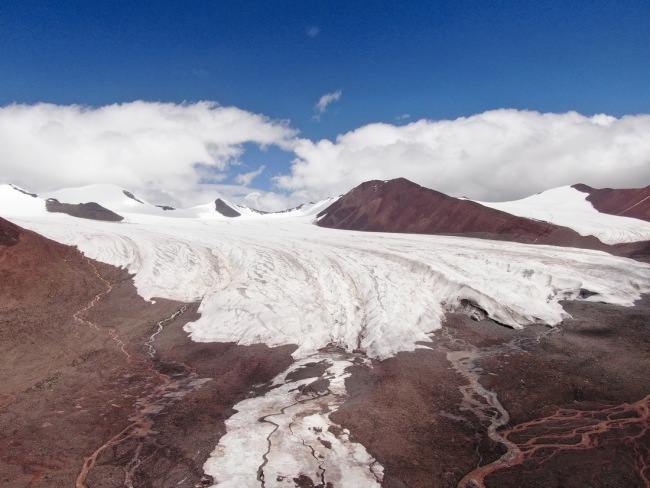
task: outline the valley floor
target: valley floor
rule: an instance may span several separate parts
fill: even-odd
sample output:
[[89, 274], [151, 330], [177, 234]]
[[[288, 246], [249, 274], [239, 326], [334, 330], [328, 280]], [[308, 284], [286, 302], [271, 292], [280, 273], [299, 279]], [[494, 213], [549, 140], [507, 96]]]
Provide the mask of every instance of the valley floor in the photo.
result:
[[[471, 355], [481, 386], [494, 394], [511, 419], [500, 432], [525, 450], [526, 444], [548, 444], [508, 469], [478, 471], [487, 487], [578, 487], [591, 486], [642, 487], [647, 485], [650, 419], [647, 374], [650, 369], [650, 299], [647, 295], [633, 308], [582, 302], [564, 303], [573, 318], [565, 321], [555, 334], [543, 326], [512, 330], [488, 320], [477, 322], [453, 313], [428, 347], [380, 361], [357, 361], [345, 382], [348, 393], [331, 417], [330, 435], [339, 436], [347, 428], [351, 441], [361, 444], [383, 469], [383, 487], [454, 487], [479, 465], [494, 463], [506, 450], [487, 436], [489, 420], [501, 413], [478, 395], [473, 403], [462, 396], [471, 380], [453, 360]], [[154, 341], [155, 355], [152, 361], [145, 343], [157, 329], [156, 323], [182, 308], [182, 303], [160, 300], [153, 305], [138, 297], [129, 277], [107, 266], [93, 263], [113, 288], [83, 315], [86, 325], [70, 318], [71, 308], [44, 310], [33, 303], [32, 314], [15, 315], [3, 299], [2, 331], [18, 322], [33, 331], [26, 335], [2, 336], [3, 357], [13, 359], [2, 384], [0, 479], [5, 486], [90, 487], [190, 487], [219, 481], [204, 477], [203, 464], [226, 431], [225, 421], [234, 414], [233, 406], [246, 398], [263, 397], [272, 378], [291, 366], [294, 347], [238, 346], [232, 344], [191, 342], [182, 330], [183, 323], [196, 318], [196, 303], [165, 325]], [[186, 384], [188, 378], [210, 380], [185, 389], [184, 396], [169, 395], [164, 377]], [[307, 474], [287, 480], [287, 486], [319, 486], [320, 480]], [[86, 269], [89, 302], [107, 283], [92, 280], [93, 268]], [[151, 425], [138, 424], [138, 410], [157, 403], [162, 410], [147, 413]], [[47, 324], [50, 316], [61, 326], [53, 337], [33, 329]], [[318, 372], [306, 370], [302, 378], [312, 385], [320, 377]], [[95, 462], [80, 482], [85, 459], [95, 454]], [[589, 440], [574, 434], [578, 428]], [[79, 301], [75, 307], [83, 308], [88, 302]], [[314, 393], [303, 389], [304, 399]]]
[[[0, 254], [0, 484], [13, 487], [146, 488], [213, 486], [358, 487], [643, 487], [649, 484], [650, 383], [650, 276], [647, 265], [598, 252], [444, 237], [351, 233], [320, 229], [307, 222], [222, 223], [145, 221], [116, 224], [47, 216], [17, 222], [64, 242], [75, 244], [86, 254], [23, 229], [17, 244], [9, 243]], [[88, 254], [129, 268], [135, 274], [89, 259]], [[525, 328], [506, 328], [485, 316]]]

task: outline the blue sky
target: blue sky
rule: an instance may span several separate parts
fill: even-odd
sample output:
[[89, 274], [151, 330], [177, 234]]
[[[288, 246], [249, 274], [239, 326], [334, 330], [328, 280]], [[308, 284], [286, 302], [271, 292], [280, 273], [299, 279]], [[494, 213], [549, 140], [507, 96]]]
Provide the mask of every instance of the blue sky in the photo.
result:
[[[617, 117], [650, 113], [650, 7], [645, 1], [506, 2], [502, 1], [406, 2], [356, 1], [203, 1], [181, 2], [105, 1], [8, 1], [0, 3], [0, 104], [46, 102], [60, 105], [83, 104], [95, 107], [137, 100], [179, 103], [206, 100], [288, 122], [309, 140], [329, 139], [374, 122], [402, 125], [421, 119], [450, 120], [502, 108], [558, 113], [576, 111], [586, 116], [603, 113]], [[253, 170], [264, 160], [265, 189], [272, 187], [270, 177], [287, 171], [294, 154], [273, 150], [251, 152], [240, 159]], [[315, 107], [321, 96], [339, 91], [341, 95], [319, 116]]]

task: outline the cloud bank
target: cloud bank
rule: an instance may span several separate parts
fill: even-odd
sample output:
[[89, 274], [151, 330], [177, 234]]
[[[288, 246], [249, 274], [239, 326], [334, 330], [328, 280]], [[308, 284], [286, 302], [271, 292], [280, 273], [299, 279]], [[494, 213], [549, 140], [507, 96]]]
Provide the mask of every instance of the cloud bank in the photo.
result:
[[581, 182], [597, 187], [638, 187], [650, 184], [650, 115], [625, 116], [619, 119], [604, 115], [587, 117], [574, 112], [558, 114], [502, 109], [453, 120], [432, 121], [423, 119], [406, 125], [370, 124], [337, 137], [335, 141], [323, 140], [317, 142], [301, 139], [294, 149], [297, 156], [289, 174], [277, 177], [275, 181], [280, 189], [305, 191], [314, 199], [344, 193], [364, 180], [405, 177], [422, 185], [455, 196], [466, 196], [473, 199], [500, 201], [521, 198], [549, 188]]
[[[245, 142], [263, 146], [274, 145], [288, 151], [292, 150], [297, 132], [287, 122], [274, 120], [233, 107], [223, 107], [211, 102], [176, 104], [138, 101], [95, 108], [46, 104], [28, 105], [11, 105], [0, 108], [0, 156], [1, 178], [37, 192], [100, 182], [117, 184], [136, 192], [144, 198], [186, 206], [198, 203], [196, 193], [207, 189], [205, 182], [221, 182], [239, 162]], [[250, 183], [256, 175], [254, 171], [241, 177], [240, 183]]]
[[[587, 117], [574, 112], [558, 114], [502, 109], [453, 120], [421, 120], [402, 125], [370, 124], [338, 136], [334, 141], [301, 139], [288, 123], [232, 107], [223, 107], [211, 102], [184, 104], [134, 102], [94, 108], [45, 104], [0, 106], [0, 179], [37, 192], [96, 183], [113, 183], [128, 189], [153, 203], [184, 207], [214, 200], [218, 194], [234, 202], [267, 210], [278, 210], [344, 193], [365, 180], [405, 177], [422, 185], [452, 195], [490, 201], [500, 201], [524, 197], [549, 188], [581, 182], [596, 187], [638, 187], [650, 184], [650, 115], [634, 115], [618, 118], [602, 115]], [[269, 162], [254, 170], [240, 163], [249, 143], [261, 146], [276, 146], [295, 156], [291, 167], [278, 170], [269, 188]], [[323, 110], [340, 96], [340, 91], [321, 97]]]

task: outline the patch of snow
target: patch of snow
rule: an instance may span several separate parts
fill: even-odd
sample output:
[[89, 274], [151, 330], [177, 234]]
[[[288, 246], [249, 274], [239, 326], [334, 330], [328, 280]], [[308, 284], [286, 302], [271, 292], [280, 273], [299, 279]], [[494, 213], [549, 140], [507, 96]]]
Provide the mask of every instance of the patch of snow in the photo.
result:
[[520, 200], [507, 202], [476, 202], [482, 205], [522, 217], [548, 222], [573, 229], [583, 236], [593, 235], [604, 243], [610, 245], [622, 243], [650, 240], [650, 223], [638, 219], [611, 215], [599, 212], [586, 200], [588, 194], [567, 186], [546, 191]]
[[[262, 478], [266, 487], [295, 487], [294, 477], [306, 476], [321, 487], [331, 482], [333, 486], [352, 487], [379, 487], [383, 477], [383, 468], [367, 452], [363, 446], [350, 440], [348, 432], [339, 428], [330, 430], [335, 425], [329, 417], [346, 398], [345, 378], [350, 376], [346, 369], [354, 364], [354, 358], [341, 354], [320, 353], [298, 361], [272, 381], [272, 389], [263, 396], [244, 400], [233, 407], [237, 412], [226, 421], [227, 432], [204, 465], [204, 471], [214, 477], [215, 486], [239, 488], [245, 486], [257, 486]], [[310, 363], [325, 363], [327, 369], [320, 378], [330, 384], [318, 390], [309, 388], [309, 384], [317, 380], [317, 376], [294, 381], [287, 379], [290, 374]]]

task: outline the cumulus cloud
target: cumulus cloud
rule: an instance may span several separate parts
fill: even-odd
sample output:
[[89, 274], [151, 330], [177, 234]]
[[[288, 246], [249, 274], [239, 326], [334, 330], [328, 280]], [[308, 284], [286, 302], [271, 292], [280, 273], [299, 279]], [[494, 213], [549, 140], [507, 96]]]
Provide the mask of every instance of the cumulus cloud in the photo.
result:
[[366, 180], [405, 177], [425, 186], [453, 195], [486, 200], [504, 200], [520, 198], [549, 188], [581, 182], [597, 187], [636, 187], [650, 184], [650, 115], [627, 116], [619, 118], [603, 115], [589, 117], [573, 112], [558, 114], [502, 109], [453, 120], [420, 120], [406, 125], [372, 124], [338, 136], [335, 141], [323, 140], [316, 142], [304, 139], [299, 141], [294, 150], [297, 156], [292, 165], [291, 173], [274, 179], [278, 187], [294, 191], [306, 191], [312, 199], [341, 194]]
[[342, 91], [339, 89], [334, 92], [325, 94], [326, 95], [321, 96], [319, 100], [315, 106], [315, 110], [317, 111], [316, 119], [320, 119], [320, 117], [327, 109], [330, 104], [339, 100], [342, 95]]
[[[233, 107], [223, 107], [210, 101], [187, 104], [158, 103], [138, 101], [95, 108], [80, 106], [62, 106], [49, 104], [11, 105], [0, 108], [0, 156], [1, 178], [37, 192], [101, 182], [118, 184], [152, 200], [165, 196], [183, 206], [199, 203], [196, 190], [205, 182], [217, 183], [225, 177], [233, 164], [238, 164], [246, 143], [254, 143], [263, 148], [272, 145], [287, 151], [292, 150], [297, 132], [284, 121], [274, 120]], [[243, 175], [241, 182], [250, 183], [255, 175]]]
[[256, 170], [248, 173], [238, 174], [235, 178], [236, 182], [242, 185], [249, 186], [255, 178], [259, 176], [264, 170], [266, 166], [262, 165]]
[[308, 37], [313, 38], [314, 38], [320, 34], [320, 28], [316, 26], [312, 26], [308, 28], [306, 32]]
[[[574, 112], [559, 114], [500, 109], [454, 120], [420, 120], [402, 125], [370, 124], [338, 136], [334, 141], [301, 139], [288, 123], [232, 107], [223, 107], [211, 102], [184, 104], [135, 102], [95, 108], [45, 104], [0, 106], [0, 179], [39, 193], [62, 188], [97, 183], [114, 183], [153, 203], [185, 207], [214, 200], [217, 194], [237, 203], [267, 210], [279, 210], [343, 193], [366, 180], [406, 177], [422, 185], [453, 195], [491, 201], [520, 198], [549, 188], [581, 182], [596, 187], [636, 187], [650, 185], [650, 115], [633, 115], [617, 118], [605, 115], [584, 116]], [[246, 146], [251, 143], [264, 148], [272, 145], [295, 155], [291, 168], [274, 179], [275, 191], [262, 191], [252, 186], [261, 179], [266, 167], [239, 174]], [[339, 91], [323, 96], [317, 105], [324, 110], [341, 96]], [[224, 184], [231, 177], [236, 185]]]

